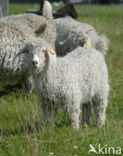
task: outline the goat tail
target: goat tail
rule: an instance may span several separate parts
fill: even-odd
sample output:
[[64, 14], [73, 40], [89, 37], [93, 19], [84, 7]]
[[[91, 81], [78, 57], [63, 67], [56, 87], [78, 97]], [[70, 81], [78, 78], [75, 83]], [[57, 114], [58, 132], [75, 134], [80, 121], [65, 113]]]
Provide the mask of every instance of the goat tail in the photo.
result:
[[107, 54], [109, 43], [109, 39], [104, 35], [100, 35], [96, 44], [96, 50], [97, 48], [100, 52], [101, 51], [102, 54], [105, 55]]

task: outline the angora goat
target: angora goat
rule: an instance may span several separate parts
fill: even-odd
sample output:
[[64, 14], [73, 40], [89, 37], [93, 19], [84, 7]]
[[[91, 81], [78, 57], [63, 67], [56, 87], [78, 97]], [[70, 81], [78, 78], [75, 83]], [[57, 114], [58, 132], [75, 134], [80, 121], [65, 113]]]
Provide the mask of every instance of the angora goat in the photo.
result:
[[[90, 25], [85, 23], [81, 23], [75, 20], [70, 17], [64, 17], [66, 18], [61, 18], [53, 20], [51, 25], [51, 20], [47, 20], [50, 21], [49, 23], [47, 22], [47, 30], [48, 28], [54, 32], [55, 32], [55, 28], [56, 27], [57, 33], [57, 37], [55, 36], [56, 34], [49, 31], [49, 41], [53, 43], [55, 42], [56, 51], [58, 56], [63, 56], [65, 55], [72, 50], [73, 50], [78, 46], [84, 46], [84, 44], [87, 40], [88, 42], [88, 36], [90, 40], [89, 42], [90, 46], [92, 44], [93, 47], [105, 54], [107, 52], [108, 46], [108, 40], [106, 36], [104, 35], [98, 35], [95, 29]], [[8, 21], [14, 21], [18, 22], [18, 21], [31, 28], [33, 32], [35, 32], [36, 37], [37, 36], [41, 36], [41, 31], [40, 27], [43, 23], [43, 19], [44, 20], [41, 16], [30, 14], [24, 14], [22, 15], [17, 15], [8, 17], [1, 20], [1, 22]], [[50, 14], [48, 8], [45, 16], [48, 15], [47, 18], [47, 19], [51, 19], [52, 15], [51, 12]], [[55, 27], [54, 28], [54, 25], [55, 23]], [[55, 41], [56, 39], [56, 43]]]
[[108, 40], [106, 36], [104, 35], [98, 35], [94, 28], [92, 26], [85, 23], [81, 23], [77, 21], [76, 21], [70, 17], [64, 17], [66, 18], [62, 18], [56, 19], [54, 20], [56, 27], [57, 34], [56, 41], [56, 49], [58, 56], [63, 56], [65, 55], [72, 50], [79, 46], [84, 46], [84, 44], [87, 40], [88, 42], [88, 46], [91, 46], [105, 54], [107, 52], [108, 46]]
[[[24, 15], [21, 21], [21, 16], [22, 15], [14, 16], [16, 17], [11, 16], [4, 19], [0, 19], [0, 81], [5, 82], [10, 81], [17, 81], [22, 82], [27, 93], [31, 92], [31, 91], [33, 87], [32, 81], [29, 74], [28, 70], [28, 66], [26, 66], [25, 60], [25, 56], [22, 55], [13, 62], [7, 60], [12, 57], [22, 48], [25, 41], [26, 40], [32, 37], [38, 36], [38, 31], [40, 31], [40, 37], [44, 38], [46, 40], [54, 46], [56, 32], [55, 31], [55, 27], [53, 23], [52, 12], [52, 8], [49, 2], [45, 1], [43, 9], [43, 16], [45, 17], [40, 17], [39, 24], [40, 22], [40, 26], [36, 31], [36, 22], [32, 23], [32, 29], [30, 25], [31, 25], [31, 20], [32, 16], [34, 19], [35, 15], [28, 15], [30, 16]], [[23, 22], [25, 18], [25, 22], [23, 24], [22, 20]]]
[[[96, 116], [96, 126], [100, 127], [105, 124], [106, 114], [106, 109], [108, 101], [107, 99], [109, 90], [108, 77], [108, 73], [107, 68], [103, 54], [91, 47], [87, 48], [78, 47], [66, 56], [64, 57], [57, 57], [51, 45], [44, 40], [39, 38], [32, 38], [18, 54], [14, 58], [15, 60], [17, 56], [20, 57], [20, 54], [25, 55], [26, 61], [33, 79], [34, 84], [37, 96], [38, 96], [44, 116], [45, 120], [50, 120], [54, 111], [55, 111], [60, 107], [64, 107], [67, 112], [68, 117], [70, 120], [73, 128], [78, 129], [80, 125], [80, 113], [82, 112], [81, 107], [84, 104], [90, 102], [92, 99], [94, 103], [94, 108]], [[73, 55], [74, 53], [74, 57], [70, 57]]]

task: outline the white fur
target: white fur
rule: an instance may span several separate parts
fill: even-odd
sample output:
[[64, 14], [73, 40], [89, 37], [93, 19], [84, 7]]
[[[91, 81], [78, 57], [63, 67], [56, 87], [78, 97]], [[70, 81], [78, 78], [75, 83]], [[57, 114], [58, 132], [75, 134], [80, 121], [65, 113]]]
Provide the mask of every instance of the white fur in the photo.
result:
[[52, 7], [50, 3], [46, 0], [44, 1], [43, 12], [43, 16], [48, 19], [52, 19], [53, 18], [52, 13]]
[[36, 54], [35, 56], [34, 54], [32, 62], [37, 62], [37, 64], [34, 66], [39, 67], [40, 64], [39, 63], [40, 63], [39, 58]]
[[104, 54], [106, 54], [106, 53], [108, 49], [108, 44], [109, 42], [106, 36], [104, 35], [98, 35], [98, 34], [94, 28], [90, 25], [85, 23], [81, 23], [75, 20], [70, 17], [66, 17], [64, 18], [55, 19], [54, 21], [56, 26], [57, 35], [56, 40], [55, 46], [56, 44], [56, 49], [58, 56], [63, 56], [65, 55], [72, 50], [73, 50], [79, 46], [81, 46], [83, 47], [87, 40], [87, 35], [90, 38], [92, 46]]
[[52, 55], [54, 54], [50, 54], [52, 53], [48, 50], [48, 54], [50, 58], [50, 64], [54, 65], [55, 64], [56, 64], [57, 59], [56, 58], [56, 54]]
[[[46, 42], [45, 40], [39, 39], [34, 38], [29, 41], [26, 47], [34, 47], [30, 49], [29, 48], [29, 52], [24, 54], [28, 56], [28, 66], [32, 75], [37, 95], [40, 101], [45, 120], [51, 120], [53, 113], [57, 108], [62, 107], [67, 111], [68, 118], [70, 119], [73, 128], [78, 129], [80, 125], [80, 114], [82, 111], [81, 107], [86, 103], [90, 102], [90, 100], [93, 100], [96, 117], [96, 126], [100, 127], [105, 124], [106, 114], [106, 109], [108, 102], [108, 95], [109, 89], [107, 68], [104, 57], [100, 52], [91, 47], [87, 48], [85, 47], [81, 47], [77, 48], [70, 53], [64, 57], [56, 57], [56, 55], [48, 55], [48, 51], [53, 47]], [[33, 68], [30, 62], [32, 62], [32, 55], [38, 55], [42, 63], [40, 65], [37, 69]], [[53, 57], [57, 60], [55, 64], [51, 64], [50, 61]], [[44, 45], [47, 47], [47, 52], [40, 51]], [[36, 44], [38, 46], [32, 46]], [[25, 49], [22, 50], [25, 51]]]
[[23, 55], [18, 57], [17, 59], [13, 61], [9, 61], [9, 59], [14, 57], [14, 56], [18, 51], [22, 49], [24, 42], [32, 37], [39, 37], [43, 38], [52, 44], [53, 48], [55, 45], [56, 31], [52, 19], [52, 8], [49, 2], [45, 1], [44, 3], [43, 10], [43, 16], [39, 16], [32, 14], [25, 14], [21, 15], [9, 16], [5, 18], [1, 18], [0, 21], [0, 82], [17, 81], [20, 83], [23, 83], [24, 87], [25, 88], [27, 92], [31, 92], [33, 88], [33, 85], [29, 75], [28, 68], [25, 63], [26, 58]]

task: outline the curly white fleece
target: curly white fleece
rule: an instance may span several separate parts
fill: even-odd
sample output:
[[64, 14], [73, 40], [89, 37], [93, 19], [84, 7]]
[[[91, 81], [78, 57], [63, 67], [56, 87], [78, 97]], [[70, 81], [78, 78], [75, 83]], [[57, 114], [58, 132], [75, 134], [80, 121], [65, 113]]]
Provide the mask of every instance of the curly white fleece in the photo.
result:
[[26, 87], [28, 92], [32, 89], [31, 84], [30, 77], [28, 72], [28, 68], [25, 63], [25, 58], [22, 56], [18, 57], [14, 62], [10, 61], [7, 60], [12, 57], [22, 48], [25, 41], [32, 37], [41, 37], [47, 40], [54, 47], [56, 36], [55, 25], [54, 27], [52, 16], [52, 8], [49, 2], [45, 1], [43, 11], [44, 18], [43, 16], [40, 17], [36, 15], [30, 14], [19, 15], [11, 16], [4, 18], [0, 19], [0, 76], [0, 81], [6, 82], [9, 81], [18, 81], [22, 80], [22, 82], [26, 84], [25, 89]]
[[93, 47], [105, 54], [107, 52], [108, 46], [108, 40], [106, 36], [104, 35], [98, 35], [95, 29], [91, 25], [84, 23], [79, 22], [75, 20], [68, 16], [68, 17], [56, 19], [54, 20], [56, 27], [57, 34], [56, 41], [56, 50], [58, 55], [61, 56], [62, 56], [66, 54], [72, 50], [79, 46], [83, 46], [84, 42], [86, 42], [86, 36], [88, 36]]
[[[105, 119], [106, 109], [108, 101], [107, 101], [109, 89], [107, 68], [103, 54], [91, 47], [87, 48], [78, 47], [70, 53], [64, 57], [56, 57], [56, 55], [51, 53], [52, 46], [48, 44], [45, 40], [33, 38], [27, 43], [22, 51], [23, 53], [26, 49], [25, 55], [26, 55], [28, 66], [32, 75], [37, 95], [40, 101], [42, 110], [43, 110], [44, 116], [46, 120], [50, 120], [53, 110], [57, 110], [60, 106], [65, 108], [67, 112], [68, 116], [72, 123], [72, 127], [78, 129], [80, 124], [80, 113], [82, 112], [81, 107], [84, 103], [90, 102], [90, 99], [94, 101], [94, 108], [96, 115], [96, 122], [97, 126], [101, 126], [105, 123]], [[32, 63], [34, 56], [39, 59], [37, 68]], [[74, 53], [74, 58], [73, 56]]]

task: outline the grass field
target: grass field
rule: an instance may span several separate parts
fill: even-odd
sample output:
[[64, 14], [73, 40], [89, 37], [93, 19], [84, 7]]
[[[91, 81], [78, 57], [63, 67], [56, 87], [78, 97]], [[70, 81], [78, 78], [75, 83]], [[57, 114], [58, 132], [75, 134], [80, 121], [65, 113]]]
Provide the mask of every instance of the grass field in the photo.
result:
[[[110, 44], [109, 51], [106, 57], [107, 65], [108, 63], [109, 74], [110, 90], [109, 103], [107, 111], [107, 116], [106, 125], [100, 129], [96, 129], [93, 124], [90, 126], [84, 126], [78, 131], [73, 130], [67, 122], [66, 120], [65, 113], [61, 110], [60, 110], [54, 126], [44, 126], [44, 123], [42, 122], [40, 108], [38, 99], [34, 93], [27, 99], [24, 95], [22, 90], [16, 89], [11, 86], [0, 85], [0, 156], [47, 156], [51, 155], [56, 156], [87, 156], [89, 149], [89, 144], [91, 144], [97, 149], [99, 143], [103, 147], [107, 146], [116, 148], [117, 147], [123, 148], [123, 7], [114, 5], [108, 6], [100, 6], [96, 5], [91, 7], [91, 15], [92, 16], [88, 17], [88, 7], [85, 5], [82, 6], [80, 5], [76, 7], [79, 17], [77, 20], [88, 23], [92, 25], [96, 28], [97, 32], [106, 34], [110, 40]], [[37, 8], [37, 6], [29, 5], [18, 5], [10, 4], [10, 14], [24, 13], [27, 8]], [[95, 154], [92, 153], [88, 155], [94, 156]], [[123, 156], [123, 150], [122, 153]]]

